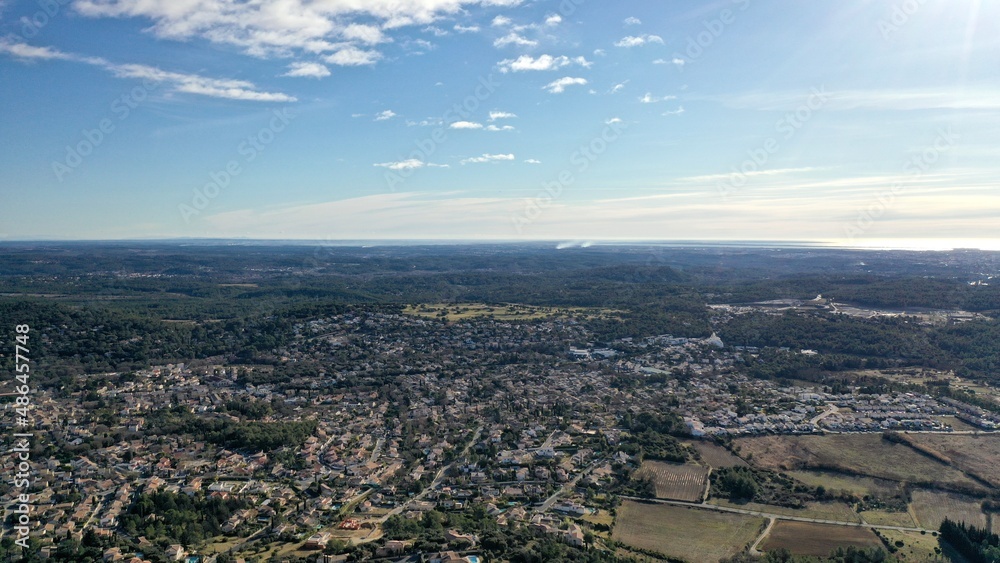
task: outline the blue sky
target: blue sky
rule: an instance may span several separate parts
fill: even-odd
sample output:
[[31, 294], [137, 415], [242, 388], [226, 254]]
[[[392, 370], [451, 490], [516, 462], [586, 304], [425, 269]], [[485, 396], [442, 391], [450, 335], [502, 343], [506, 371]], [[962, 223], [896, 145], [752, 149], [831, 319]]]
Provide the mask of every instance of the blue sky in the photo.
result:
[[600, 240], [618, 239], [879, 241], [885, 239], [1000, 239], [1000, 67], [1000, 38], [995, 31], [1000, 3], [976, 0], [874, 1], [849, 0], [692, 2], [471, 0], [8, 0], [0, 3], [0, 240], [186, 237], [348, 239]]

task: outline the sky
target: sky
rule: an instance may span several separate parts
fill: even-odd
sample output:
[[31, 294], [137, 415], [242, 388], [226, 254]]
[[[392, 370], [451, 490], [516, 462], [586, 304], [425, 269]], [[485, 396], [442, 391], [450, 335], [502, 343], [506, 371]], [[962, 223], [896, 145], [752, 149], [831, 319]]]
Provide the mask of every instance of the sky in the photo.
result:
[[0, 240], [199, 238], [351, 240], [804, 240], [875, 246], [886, 240], [966, 240], [983, 248], [1000, 241], [1000, 3], [977, 0], [646, 1], [552, 0], [0, 0]]

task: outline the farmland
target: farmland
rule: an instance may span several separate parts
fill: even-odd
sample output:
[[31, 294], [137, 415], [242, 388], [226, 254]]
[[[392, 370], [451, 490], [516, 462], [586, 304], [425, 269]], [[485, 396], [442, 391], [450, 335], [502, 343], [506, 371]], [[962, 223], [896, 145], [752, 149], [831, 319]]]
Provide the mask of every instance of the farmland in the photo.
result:
[[880, 541], [869, 529], [852, 527], [799, 522], [779, 521], [774, 526], [761, 547], [764, 552], [784, 548], [797, 555], [826, 556], [839, 547], [855, 546], [864, 548], [882, 546]]
[[658, 504], [625, 501], [619, 509], [613, 538], [635, 547], [652, 550], [670, 556], [692, 561], [714, 561], [731, 556], [741, 551], [757, 537], [765, 522], [763, 518], [733, 514], [727, 514], [698, 509]]
[[937, 529], [946, 517], [954, 521], [961, 521], [982, 528], [987, 526], [986, 517], [981, 508], [981, 502], [973, 498], [955, 494], [936, 491], [917, 490], [913, 492], [912, 497], [911, 509], [922, 528]]
[[742, 439], [737, 441], [742, 456], [763, 467], [780, 471], [796, 469], [822, 469], [912, 483], [932, 483], [970, 488], [979, 488], [977, 483], [959, 471], [914, 450], [906, 445], [888, 442], [876, 434], [850, 434], [852, 435], [804, 436], [767, 436]]
[[678, 464], [646, 460], [636, 474], [636, 478], [651, 478], [654, 484], [657, 498], [693, 502], [701, 500], [704, 492], [709, 470], [703, 466], [686, 464]]
[[874, 495], [882, 497], [899, 495], [901, 487], [897, 482], [880, 479], [823, 471], [798, 470], [786, 472], [789, 476], [801, 482], [811, 486], [822, 486], [831, 491], [845, 491], [859, 496]]
[[700, 456], [703, 462], [713, 468], [739, 467], [748, 465], [745, 461], [734, 455], [726, 449], [713, 443], [699, 441], [693, 443], [693, 446]]

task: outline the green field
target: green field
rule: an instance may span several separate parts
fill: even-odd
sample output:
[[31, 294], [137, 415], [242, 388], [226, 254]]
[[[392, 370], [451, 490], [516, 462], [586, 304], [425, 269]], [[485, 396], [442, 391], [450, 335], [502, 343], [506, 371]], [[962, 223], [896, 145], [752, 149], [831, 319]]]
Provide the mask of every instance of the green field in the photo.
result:
[[752, 543], [763, 528], [765, 522], [763, 518], [660, 504], [625, 501], [618, 510], [617, 521], [613, 531], [613, 538], [631, 546], [647, 549], [692, 562], [714, 561], [735, 555]]

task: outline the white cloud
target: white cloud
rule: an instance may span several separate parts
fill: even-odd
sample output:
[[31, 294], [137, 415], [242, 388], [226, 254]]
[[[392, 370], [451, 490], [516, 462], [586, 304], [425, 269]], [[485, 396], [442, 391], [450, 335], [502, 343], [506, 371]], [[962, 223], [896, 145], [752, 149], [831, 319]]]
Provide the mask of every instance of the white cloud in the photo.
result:
[[606, 51], [603, 49], [598, 48], [594, 50], [593, 54], [596, 56], [606, 56]]
[[366, 50], [360, 49], [352, 45], [348, 45], [342, 47], [338, 50], [324, 59], [328, 63], [340, 66], [362, 66], [371, 65], [378, 61], [383, 56], [378, 51]]
[[394, 111], [390, 110], [385, 110], [377, 114], [376, 113], [375, 121], [385, 121], [391, 119], [397, 115]]
[[457, 23], [453, 28], [456, 32], [461, 33], [477, 33], [482, 29], [478, 26], [473, 25], [471, 26], [463, 26]]
[[511, 131], [515, 130], [515, 127], [508, 125], [499, 126], [490, 124], [484, 129], [487, 131], [494, 132]]
[[372, 45], [390, 41], [383, 33], [381, 29], [375, 26], [364, 24], [352, 23], [345, 28], [341, 33], [342, 37], [348, 40], [361, 42], [365, 44]]
[[506, 16], [498, 15], [492, 20], [491, 25], [494, 27], [502, 27], [511, 25], [512, 20]]
[[668, 111], [663, 113], [663, 116], [669, 116], [680, 115], [686, 112], [685, 111], [683, 107], [684, 106], [678, 106], [678, 110]]
[[524, 37], [515, 32], [511, 32], [505, 36], [499, 38], [494, 41], [494, 46], [499, 48], [511, 45], [526, 47], [533, 47], [538, 45], [538, 42]]
[[483, 156], [467, 158], [461, 161], [461, 164], [484, 163], [506, 161], [513, 161], [516, 157], [512, 154], [483, 154]]
[[563, 20], [561, 16], [557, 14], [549, 15], [545, 20], [545, 24], [548, 26], [556, 26], [560, 24]]
[[436, 37], [441, 37], [448, 36], [449, 32], [435, 26], [427, 26], [422, 31], [432, 33]]
[[641, 35], [639, 36], [627, 36], [615, 43], [615, 47], [623, 47], [628, 48], [641, 46], [654, 43], [662, 45], [664, 44], [664, 40], [660, 36], [654, 35]]
[[374, 164], [375, 167], [381, 167], [396, 171], [403, 170], [410, 170], [419, 169], [425, 167], [426, 163], [418, 159], [407, 159], [407, 160], [391, 162], [379, 163]]
[[610, 93], [614, 94], [618, 93], [624, 89], [629, 81], [629, 80], [624, 81], [624, 82], [617, 84], [611, 88]]
[[624, 20], [624, 24], [627, 26], [632, 25], [638, 25], [642, 23], [641, 20], [635, 17], [629, 17]]
[[467, 121], [460, 121], [449, 124], [449, 128], [454, 129], [474, 130], [483, 128], [483, 125], [479, 123]]
[[[213, 43], [233, 46], [251, 55], [261, 57], [297, 57], [302, 55], [325, 56], [344, 48], [343, 41], [353, 46], [374, 45], [390, 41], [384, 31], [407, 26], [429, 26], [444, 17], [460, 15], [466, 8], [477, 6], [515, 7], [523, 0], [285, 0], [278, 1], [196, 0], [74, 0], [73, 6], [82, 16], [94, 18], [132, 18], [143, 21], [147, 31], [161, 38], [183, 41], [202, 39]], [[369, 56], [362, 65], [379, 60], [382, 56]], [[348, 57], [350, 51], [339, 58]]]
[[535, 159], [526, 159], [524, 162], [528, 164], [539, 164], [543, 163], [539, 160]]
[[674, 99], [676, 99], [676, 96], [664, 96], [660, 97], [654, 96], [649, 92], [648, 92], [638, 100], [642, 103], [648, 104], [651, 103], [657, 103]]
[[513, 113], [500, 111], [490, 111], [489, 114], [489, 121], [493, 122], [500, 119], [508, 119], [517, 118], [517, 115]]
[[588, 69], [593, 63], [581, 56], [572, 58], [565, 56], [552, 56], [547, 54], [543, 54], [536, 58], [529, 55], [523, 55], [515, 59], [506, 59], [497, 64], [502, 72], [537, 71], [546, 71], [555, 70], [575, 64]]
[[428, 163], [414, 158], [406, 160], [374, 164], [375, 167], [381, 167], [396, 171], [405, 170], [412, 170], [424, 168], [450, 168], [450, 166], [446, 164], [442, 164]]
[[615, 117], [605, 121], [606, 124], [609, 125], [623, 123], [623, 120], [617, 117]]
[[743, 109], [770, 110], [780, 111], [795, 110], [807, 101], [822, 103], [824, 111], [877, 110], [905, 111], [914, 110], [1000, 110], [1000, 96], [996, 88], [958, 87], [870, 90], [850, 90], [828, 91], [822, 86], [809, 90], [798, 91], [758, 92], [747, 94], [706, 98], [723, 102], [726, 106]]
[[568, 86], [577, 85], [585, 85], [589, 83], [585, 78], [564, 77], [550, 83], [542, 88], [552, 94], [563, 93]]
[[302, 62], [297, 62], [289, 65], [289, 71], [282, 76], [291, 77], [310, 77], [321, 78], [331, 75], [330, 71], [323, 65], [318, 63]]
[[23, 60], [66, 60], [100, 67], [117, 77], [140, 79], [166, 85], [174, 92], [185, 93], [225, 99], [270, 102], [290, 102], [297, 101], [295, 97], [282, 93], [261, 91], [251, 81], [205, 77], [200, 75], [166, 71], [159, 68], [141, 64], [117, 64], [98, 57], [90, 57], [64, 52], [48, 47], [37, 47], [22, 43], [0, 40], [0, 53], [5, 53]]

